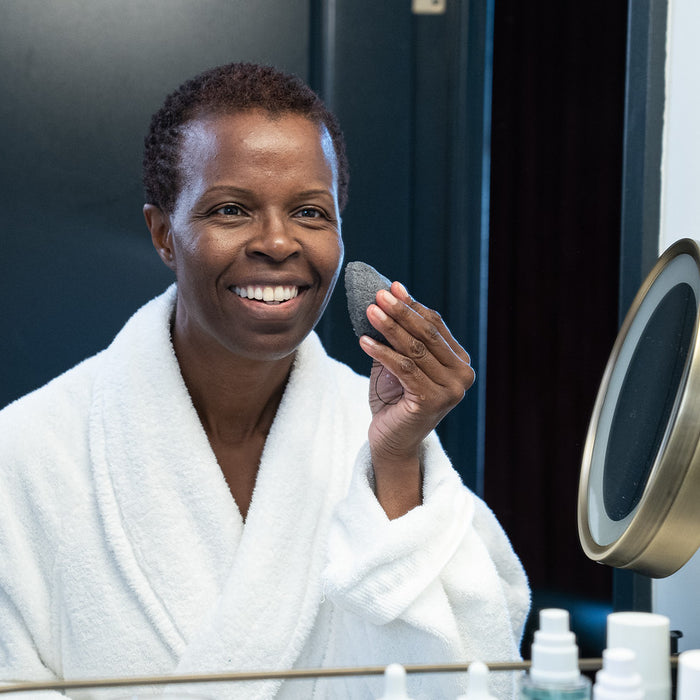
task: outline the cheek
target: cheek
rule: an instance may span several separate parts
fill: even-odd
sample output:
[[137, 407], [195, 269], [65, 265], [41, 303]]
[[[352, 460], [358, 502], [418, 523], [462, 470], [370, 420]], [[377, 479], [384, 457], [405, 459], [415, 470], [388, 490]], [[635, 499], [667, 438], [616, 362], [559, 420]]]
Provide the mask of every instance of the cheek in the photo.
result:
[[327, 269], [337, 275], [343, 262], [344, 254], [344, 245], [341, 237], [337, 236], [333, 241], [329, 241], [324, 248], [323, 255]]
[[176, 246], [176, 262], [183, 271], [188, 270], [192, 272], [202, 272], [219, 267], [229, 261], [233, 252], [230, 237], [220, 236], [204, 233], [188, 232], [184, 235], [179, 235], [175, 238]]

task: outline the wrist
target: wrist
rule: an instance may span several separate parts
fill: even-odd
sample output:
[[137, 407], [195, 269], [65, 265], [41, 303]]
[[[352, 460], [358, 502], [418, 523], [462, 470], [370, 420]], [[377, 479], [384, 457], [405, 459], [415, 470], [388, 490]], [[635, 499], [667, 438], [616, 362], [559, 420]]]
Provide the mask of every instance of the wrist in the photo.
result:
[[372, 458], [372, 464], [374, 476], [374, 491], [377, 499], [390, 520], [399, 517], [415, 507], [422, 504], [423, 476], [420, 460], [417, 455], [407, 457], [394, 457], [387, 459], [383, 457]]

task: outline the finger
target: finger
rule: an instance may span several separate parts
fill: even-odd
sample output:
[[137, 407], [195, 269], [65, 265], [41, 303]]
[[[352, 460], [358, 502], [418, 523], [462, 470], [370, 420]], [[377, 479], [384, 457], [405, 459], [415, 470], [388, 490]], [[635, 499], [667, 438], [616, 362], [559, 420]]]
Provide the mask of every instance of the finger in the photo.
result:
[[380, 366], [393, 375], [407, 393], [420, 397], [425, 397], [433, 393], [437, 386], [414, 361], [398, 353], [391, 347], [377, 341], [366, 334], [360, 337], [361, 348], [374, 360], [374, 368]]
[[[420, 338], [420, 333], [414, 328], [409, 332], [397, 321], [386, 313], [377, 305], [370, 305], [367, 311], [367, 316], [370, 322], [387, 340], [393, 352], [384, 354], [388, 360], [399, 362], [402, 357], [408, 359], [425, 373], [440, 383], [440, 374], [446, 372], [448, 367], [454, 367], [459, 361], [439, 333], [435, 333], [431, 339], [424, 343]], [[403, 307], [411, 314], [416, 315], [409, 308]]]
[[471, 362], [470, 355], [454, 337], [445, 322], [440, 313], [423, 305], [412, 297], [402, 283], [395, 281], [391, 287], [391, 293], [415, 312], [432, 324], [436, 326], [447, 343], [455, 353], [467, 361]]
[[[429, 377], [411, 360], [399, 355], [389, 348], [367, 336], [363, 336], [361, 340], [362, 348], [395, 377], [403, 388], [403, 393], [397, 396], [397, 403], [403, 405], [405, 417], [416, 426], [424, 424], [428, 426], [426, 432], [434, 428], [447, 413], [463, 399], [473, 380], [473, 372], [468, 379], [460, 379], [454, 371], [444, 384], [435, 382]], [[377, 396], [384, 399], [385, 407], [388, 403], [382, 390]]]
[[456, 347], [452, 347], [445, 336], [452, 337], [437, 313], [428, 317], [428, 310], [424, 312], [428, 318], [412, 308], [388, 291], [382, 290], [377, 295], [375, 305], [370, 305], [367, 312], [368, 319], [373, 326], [386, 337], [387, 341], [399, 352], [421, 364], [435, 360], [446, 367], [453, 368], [464, 363], [470, 364], [469, 354], [455, 342]]
[[472, 385], [475, 379], [475, 374], [471, 366], [464, 362], [446, 367], [433, 358], [426, 360], [418, 361], [412, 357], [403, 354], [390, 347], [378, 342], [367, 336], [362, 336], [360, 340], [361, 347], [373, 359], [381, 364], [395, 376], [404, 388], [407, 395], [413, 396], [417, 401], [436, 406], [454, 405], [462, 399], [466, 390]]
[[[429, 387], [423, 386], [418, 382], [412, 364], [421, 370], [429, 381], [438, 386], [444, 387], [450, 395], [467, 390], [475, 382], [475, 373], [470, 363], [469, 355], [457, 344], [458, 352], [449, 345], [437, 326], [426, 319], [391, 293], [383, 290], [377, 294], [377, 304], [368, 307], [367, 315], [372, 325], [383, 334], [398, 355], [387, 354], [386, 359], [380, 361], [389, 363], [398, 362], [397, 366], [391, 363], [388, 368], [397, 375], [407, 390], [428, 391]], [[388, 314], [379, 305], [387, 309]]]

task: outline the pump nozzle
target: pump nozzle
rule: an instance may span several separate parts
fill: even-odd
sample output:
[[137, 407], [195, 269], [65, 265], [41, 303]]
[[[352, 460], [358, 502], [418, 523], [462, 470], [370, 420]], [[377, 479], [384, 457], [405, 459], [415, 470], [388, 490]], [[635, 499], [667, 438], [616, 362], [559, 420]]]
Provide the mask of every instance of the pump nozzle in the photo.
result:
[[406, 685], [406, 672], [403, 666], [397, 663], [394, 663], [387, 666], [384, 673], [385, 684], [384, 693], [379, 700], [410, 700], [407, 694]]
[[569, 614], [566, 610], [551, 608], [541, 610], [539, 616], [540, 626], [534, 635], [534, 641], [532, 645], [532, 666], [529, 672], [534, 683], [566, 683], [578, 681], [580, 674], [578, 666], [578, 649], [575, 638], [569, 627]]
[[603, 651], [603, 667], [596, 675], [596, 681], [593, 687], [593, 700], [643, 700], [644, 694], [641, 675], [637, 671], [635, 654], [632, 650], [624, 648], [610, 648]]
[[467, 675], [468, 679], [467, 692], [456, 699], [458, 700], [496, 700], [496, 698], [489, 693], [488, 687], [489, 669], [482, 661], [474, 661], [469, 664]]

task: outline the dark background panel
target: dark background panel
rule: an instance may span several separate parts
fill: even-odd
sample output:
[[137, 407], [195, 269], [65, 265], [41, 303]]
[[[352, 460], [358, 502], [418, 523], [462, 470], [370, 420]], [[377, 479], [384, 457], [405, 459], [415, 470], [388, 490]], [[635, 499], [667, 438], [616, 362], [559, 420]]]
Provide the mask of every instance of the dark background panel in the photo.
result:
[[506, 528], [525, 565], [539, 601], [567, 602], [565, 598], [610, 601], [611, 570], [587, 560], [577, 540], [576, 510], [579, 470], [588, 422], [602, 374], [616, 335], [624, 113], [627, 2], [557, 3], [521, 3], [516, 0], [497, 1], [494, 57], [488, 355], [489, 369], [486, 442], [485, 495]]

